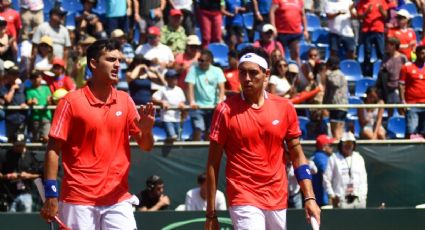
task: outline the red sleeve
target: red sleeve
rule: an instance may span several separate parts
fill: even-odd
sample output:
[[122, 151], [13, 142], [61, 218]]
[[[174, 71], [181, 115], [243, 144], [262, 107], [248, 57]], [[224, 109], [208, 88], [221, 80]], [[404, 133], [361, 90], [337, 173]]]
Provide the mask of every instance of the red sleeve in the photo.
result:
[[55, 111], [54, 115], [49, 134], [49, 138], [50, 137], [63, 140], [67, 140], [68, 134], [69, 131], [71, 126], [72, 120], [72, 110], [70, 102], [64, 98], [60, 100], [58, 105]]
[[386, 11], [389, 9], [389, 5], [387, 1], [385, 0], [383, 0], [381, 3], [385, 12]]
[[226, 141], [228, 133], [227, 128], [228, 130], [228, 124], [229, 108], [226, 103], [222, 102], [216, 108], [214, 112], [213, 118], [211, 123], [211, 127], [209, 136], [210, 140], [216, 141], [219, 144], [224, 145]]
[[66, 77], [66, 87], [68, 91], [72, 91], [76, 90], [76, 85], [74, 81], [71, 77]]
[[387, 37], [389, 38], [390, 37], [394, 37], [395, 30], [393, 29], [389, 29], [387, 33]]
[[293, 104], [299, 104], [313, 97], [318, 93], [320, 92], [320, 88], [315, 88], [314, 90], [308, 91], [304, 91], [298, 94], [294, 97], [290, 99]]
[[405, 83], [406, 79], [407, 70], [407, 66], [405, 65], [404, 64], [400, 71], [400, 75], [399, 82]]
[[135, 122], [135, 120], [139, 121], [140, 120], [140, 116], [137, 110], [137, 108], [132, 98], [128, 95], [127, 97], [128, 101], [127, 100], [128, 108], [128, 119], [129, 131], [130, 135], [135, 135], [139, 133], [141, 131]]
[[[22, 23], [21, 18], [18, 12], [16, 12], [15, 23], [16, 29], [19, 30], [22, 28]], [[17, 32], [19, 32], [18, 30]]]
[[288, 103], [287, 108], [286, 106], [287, 116], [287, 121], [288, 127], [287, 132], [285, 136], [285, 140], [289, 140], [291, 139], [298, 138], [302, 133], [299, 126], [299, 123], [295, 108], [294, 107], [292, 103]]
[[364, 2], [362, 1], [360, 1], [357, 5], [356, 9], [358, 14], [361, 15], [359, 14], [364, 14], [364, 9], [365, 11], [364, 6]]

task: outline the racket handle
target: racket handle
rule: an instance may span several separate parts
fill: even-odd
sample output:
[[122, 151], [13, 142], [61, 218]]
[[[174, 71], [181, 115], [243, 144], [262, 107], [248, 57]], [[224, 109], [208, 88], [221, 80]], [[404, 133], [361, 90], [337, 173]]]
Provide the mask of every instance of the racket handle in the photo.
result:
[[320, 228], [320, 226], [317, 221], [315, 217], [311, 216], [310, 220], [311, 226], [313, 230], [319, 230]]
[[54, 230], [54, 223], [52, 222], [49, 223], [49, 228], [50, 230]]

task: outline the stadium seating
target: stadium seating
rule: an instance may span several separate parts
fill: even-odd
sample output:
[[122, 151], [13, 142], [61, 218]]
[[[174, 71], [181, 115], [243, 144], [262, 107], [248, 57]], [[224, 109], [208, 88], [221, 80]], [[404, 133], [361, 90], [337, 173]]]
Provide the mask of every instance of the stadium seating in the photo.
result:
[[400, 9], [404, 9], [408, 11], [409, 13], [410, 14], [414, 16], [418, 14], [418, 10], [415, 4], [410, 2], [408, 2], [406, 3], [399, 8]]
[[0, 121], [0, 142], [8, 142], [8, 139], [6, 133], [6, 119], [5, 121], [4, 119]]
[[355, 60], [344, 60], [340, 62], [340, 69], [345, 76], [347, 80], [348, 81], [355, 82], [363, 78], [362, 70], [360, 64], [360, 63]]
[[195, 29], [195, 33], [198, 37], [201, 42], [202, 39], [202, 33], [200, 27], [197, 27], [196, 25]]
[[93, 10], [93, 12], [98, 13], [96, 14], [102, 15], [106, 13], [106, 4], [107, 0], [98, 0], [98, 2], [96, 6]]
[[393, 139], [396, 138], [398, 139], [405, 138], [406, 128], [406, 121], [405, 117], [401, 116], [393, 116], [388, 119], [387, 127], [388, 135], [388, 136]]
[[185, 140], [183, 141], [190, 140], [192, 138], [193, 130], [192, 124], [190, 119], [188, 116], [183, 123], [181, 136], [181, 140]]
[[381, 67], [382, 62], [381, 60], [377, 60], [373, 65], [373, 70], [372, 79], [374, 79], [376, 81], [378, 79], [378, 75]]
[[326, 28], [318, 28], [314, 30], [313, 30], [311, 34], [311, 39], [312, 43], [317, 45], [318, 44], [328, 44], [329, 42], [329, 30]]
[[165, 130], [162, 127], [156, 126], [153, 127], [153, 132], [154, 140], [157, 141], [162, 141], [166, 140], [166, 134]]
[[82, 10], [83, 8], [83, 7], [80, 1], [76, 0], [63, 0], [61, 3], [63, 4], [61, 5], [66, 11], [73, 12], [77, 12]]
[[19, 0], [12, 0], [12, 8], [19, 11], [20, 7], [20, 5]]
[[[363, 104], [363, 101], [358, 97], [354, 96], [350, 96], [348, 99], [349, 104]], [[352, 119], [353, 117], [357, 117], [357, 108], [349, 108], [347, 114], [347, 118]]]
[[224, 43], [211, 43], [208, 45], [208, 49], [213, 53], [214, 59], [214, 63], [219, 65], [224, 68], [228, 66], [228, 60], [227, 55], [229, 51], [229, 50], [228, 46]]
[[243, 16], [243, 20], [244, 26], [247, 30], [252, 30], [254, 25], [254, 16], [252, 12], [248, 12], [250, 13], [245, 13], [241, 16]]
[[[359, 44], [357, 48], [358, 52], [358, 56], [357, 58], [358, 62], [363, 63], [365, 59], [365, 53], [364, 46], [363, 44]], [[370, 62], [373, 63], [377, 61], [378, 60], [376, 50], [373, 46], [371, 53]]]
[[316, 46], [313, 44], [304, 43], [300, 43], [299, 47], [300, 57], [301, 60], [308, 60], [308, 52], [311, 48], [315, 48]]
[[242, 50], [243, 48], [248, 47], [253, 45], [254, 44], [247, 42], [242, 43], [238, 44], [236, 48], [238, 52]]
[[411, 20], [411, 24], [412, 28], [416, 31], [422, 31], [423, 21], [423, 17], [421, 15], [418, 15], [414, 16]]
[[307, 30], [309, 31], [313, 31], [317, 29], [321, 28], [320, 18], [316, 15], [311, 13], [307, 13], [306, 15], [307, 23]]
[[358, 97], [366, 97], [366, 91], [369, 87], [374, 86], [376, 82], [374, 79], [370, 78], [364, 78], [355, 82], [355, 96]]
[[307, 125], [309, 121], [310, 121], [308, 117], [302, 116], [298, 116], [299, 125], [302, 132], [302, 139], [304, 139], [305, 140], [307, 136]]
[[76, 13], [74, 12], [68, 12], [66, 16], [65, 24], [66, 28], [73, 30], [76, 28], [76, 24], [75, 19]]
[[352, 131], [356, 138], [360, 138], [361, 126], [358, 117], [350, 117], [346, 119], [346, 121], [345, 125], [346, 131]]

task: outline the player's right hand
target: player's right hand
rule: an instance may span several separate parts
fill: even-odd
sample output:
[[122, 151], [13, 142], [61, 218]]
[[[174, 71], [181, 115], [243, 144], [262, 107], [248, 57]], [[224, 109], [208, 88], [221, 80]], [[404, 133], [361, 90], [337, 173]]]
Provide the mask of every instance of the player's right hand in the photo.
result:
[[46, 198], [46, 200], [40, 212], [40, 214], [46, 221], [51, 222], [57, 214], [58, 212], [58, 198]]
[[221, 229], [219, 227], [218, 219], [216, 218], [207, 218], [205, 224], [204, 229], [207, 230], [217, 230]]

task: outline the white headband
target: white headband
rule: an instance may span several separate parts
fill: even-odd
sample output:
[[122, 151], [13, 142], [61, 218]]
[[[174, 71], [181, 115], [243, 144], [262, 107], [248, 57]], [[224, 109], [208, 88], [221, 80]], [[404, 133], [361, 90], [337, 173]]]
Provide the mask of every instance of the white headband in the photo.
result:
[[257, 64], [261, 67], [265, 69], [268, 69], [268, 64], [266, 60], [262, 57], [254, 53], [248, 53], [244, 55], [239, 59], [239, 65], [243, 63], [244, 62], [252, 62]]

